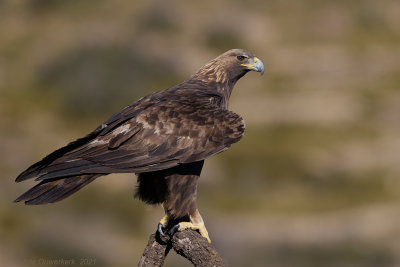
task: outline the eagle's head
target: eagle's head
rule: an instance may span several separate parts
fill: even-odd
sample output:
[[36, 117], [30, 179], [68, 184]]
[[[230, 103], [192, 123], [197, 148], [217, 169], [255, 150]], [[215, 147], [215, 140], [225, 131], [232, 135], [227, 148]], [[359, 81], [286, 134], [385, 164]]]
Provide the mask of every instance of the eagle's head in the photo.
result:
[[249, 71], [253, 71], [260, 72], [262, 76], [264, 72], [264, 67], [263, 62], [259, 59], [252, 53], [243, 49], [231, 49], [221, 55], [214, 60], [221, 65], [226, 66], [227, 71], [241, 73], [245, 73]]
[[243, 49], [231, 49], [210, 61], [201, 68], [193, 75], [182, 83], [185, 84], [184, 88], [190, 88], [194, 86], [198, 88], [201, 88], [209, 90], [215, 90], [224, 95], [224, 106], [227, 106], [231, 93], [236, 82], [248, 72], [253, 71], [264, 73], [264, 67], [263, 62], [252, 53]]
[[231, 49], [212, 60], [205, 65], [193, 76], [197, 79], [209, 84], [211, 83], [224, 84], [229, 86], [233, 86], [236, 82], [239, 79], [249, 71], [253, 71], [260, 72], [262, 75], [264, 72], [264, 67], [263, 62], [259, 59], [252, 53], [243, 49]]

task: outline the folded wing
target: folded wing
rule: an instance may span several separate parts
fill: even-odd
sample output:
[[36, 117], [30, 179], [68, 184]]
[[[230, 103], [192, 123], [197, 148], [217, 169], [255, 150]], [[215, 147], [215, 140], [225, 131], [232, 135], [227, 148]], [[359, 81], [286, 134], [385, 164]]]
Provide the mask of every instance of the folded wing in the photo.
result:
[[107, 121], [90, 134], [73, 142], [49, 155], [39, 162], [33, 165], [17, 177], [16, 181], [21, 181], [34, 177], [38, 180], [48, 180], [87, 174], [102, 175], [113, 173], [133, 172], [137, 173], [153, 171], [169, 168], [181, 164], [202, 160], [210, 156], [228, 149], [232, 144], [240, 140], [244, 132], [244, 122], [240, 116], [217, 105], [218, 95], [201, 93], [193, 97], [169, 97], [164, 98], [155, 94], [148, 98], [143, 99], [115, 114]]

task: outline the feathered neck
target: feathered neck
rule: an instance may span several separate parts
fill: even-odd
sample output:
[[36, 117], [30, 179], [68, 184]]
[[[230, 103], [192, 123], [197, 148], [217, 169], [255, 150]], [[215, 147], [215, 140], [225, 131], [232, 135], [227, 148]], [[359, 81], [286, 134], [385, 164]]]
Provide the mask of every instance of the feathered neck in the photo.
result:
[[224, 108], [228, 108], [229, 99], [232, 92], [233, 88], [236, 83], [246, 72], [234, 75], [232, 75], [236, 73], [229, 72], [227, 67], [221, 64], [220, 65], [216, 58], [208, 63], [200, 69], [188, 79], [185, 82], [190, 84], [199, 85], [204, 89], [216, 91], [224, 96]]

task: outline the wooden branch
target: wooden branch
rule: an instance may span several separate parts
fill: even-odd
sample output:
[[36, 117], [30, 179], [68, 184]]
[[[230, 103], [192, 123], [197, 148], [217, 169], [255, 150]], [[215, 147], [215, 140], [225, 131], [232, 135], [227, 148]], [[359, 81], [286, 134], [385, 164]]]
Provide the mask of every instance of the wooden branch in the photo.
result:
[[197, 232], [191, 229], [187, 229], [185, 230], [176, 232], [172, 238], [162, 238], [156, 233], [151, 235], [148, 243], [138, 264], [139, 267], [150, 266], [162, 266], [166, 257], [170, 249], [173, 248], [175, 252], [187, 259], [195, 266], [201, 267], [210, 266], [228, 266], [225, 262], [210, 245], [206, 239]]
[[172, 239], [172, 246], [177, 253], [192, 262], [193, 265], [201, 267], [206, 266], [227, 266], [224, 260], [218, 255], [216, 251], [212, 248], [210, 243], [196, 231], [189, 229], [183, 231], [175, 233]]
[[156, 232], [150, 236], [148, 243], [146, 247], [138, 264], [138, 267], [157, 266], [162, 266], [167, 255], [170, 249], [170, 246], [168, 246], [168, 242], [165, 242], [159, 238], [159, 236]]

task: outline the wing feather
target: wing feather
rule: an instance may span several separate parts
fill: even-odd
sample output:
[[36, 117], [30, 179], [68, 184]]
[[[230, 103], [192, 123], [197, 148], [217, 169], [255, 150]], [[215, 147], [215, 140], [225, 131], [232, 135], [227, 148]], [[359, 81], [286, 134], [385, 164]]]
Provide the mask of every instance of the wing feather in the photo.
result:
[[201, 160], [227, 149], [242, 137], [244, 130], [244, 122], [240, 116], [215, 104], [219, 95], [199, 90], [173, 91], [167, 90], [159, 93], [165, 96], [157, 98], [157, 93], [142, 99], [118, 113], [114, 114], [103, 124], [90, 134], [54, 152], [38, 163], [29, 168], [17, 178], [18, 182], [38, 175], [38, 180], [44, 180], [83, 174], [105, 174], [115, 172], [134, 172], [139, 173], [164, 169], [176, 166], [180, 164]]

